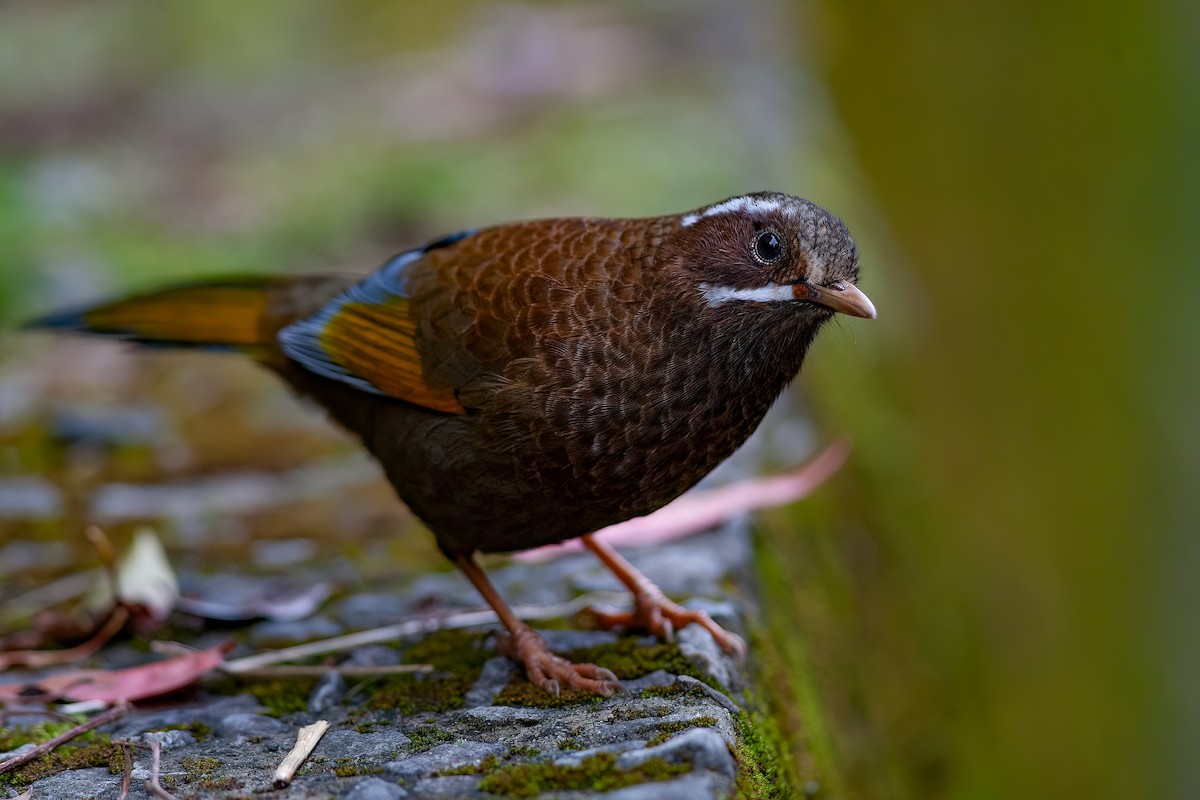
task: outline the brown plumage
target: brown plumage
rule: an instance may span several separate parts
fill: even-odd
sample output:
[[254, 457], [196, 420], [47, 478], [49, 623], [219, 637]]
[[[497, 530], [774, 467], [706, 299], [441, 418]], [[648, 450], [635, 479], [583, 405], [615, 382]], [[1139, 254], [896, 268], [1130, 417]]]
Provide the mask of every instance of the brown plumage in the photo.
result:
[[[872, 304], [855, 287], [858, 256], [843, 223], [808, 201], [778, 193], [741, 196], [687, 214], [641, 219], [568, 218], [509, 224], [453, 236], [398, 256], [358, 283], [331, 276], [263, 279], [186, 287], [47, 318], [39, 324], [147, 341], [230, 346], [250, 352], [357, 435], [380, 462], [403, 501], [431, 528], [443, 552], [458, 564], [499, 612], [532, 679], [554, 690], [563, 682], [608, 694], [617, 685], [610, 672], [590, 665], [571, 665], [549, 654], [539, 636], [511, 615], [472, 558], [474, 553], [525, 549], [578, 536], [659, 508], [696, 483], [744, 442], [797, 371], [818, 329], [835, 311], [873, 317]], [[609, 548], [586, 536], [585, 540], [635, 593], [639, 605], [626, 619], [669, 636], [674, 625], [701, 622], [731, 651], [743, 645], [703, 615], [679, 609]]]

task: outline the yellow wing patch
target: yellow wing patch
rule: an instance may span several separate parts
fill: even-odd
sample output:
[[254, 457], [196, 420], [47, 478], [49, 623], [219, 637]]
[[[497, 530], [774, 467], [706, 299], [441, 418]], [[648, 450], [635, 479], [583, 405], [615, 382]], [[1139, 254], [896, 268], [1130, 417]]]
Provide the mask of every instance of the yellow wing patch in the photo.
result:
[[426, 382], [424, 367], [416, 341], [416, 320], [407, 300], [393, 297], [386, 305], [351, 301], [342, 303], [326, 322], [319, 336], [321, 347], [336, 364], [349, 375], [366, 382], [382, 393], [435, 410], [458, 414], [466, 413], [451, 387], [432, 387]]

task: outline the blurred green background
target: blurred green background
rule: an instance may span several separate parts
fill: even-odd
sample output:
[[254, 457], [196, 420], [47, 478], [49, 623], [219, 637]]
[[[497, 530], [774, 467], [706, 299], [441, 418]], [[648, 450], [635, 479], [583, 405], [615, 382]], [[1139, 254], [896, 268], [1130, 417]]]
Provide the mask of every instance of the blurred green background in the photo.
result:
[[[257, 3], [24, 1], [0, 5], [0, 317], [6, 325], [50, 307], [200, 275], [328, 268], [366, 269], [398, 249], [462, 227], [547, 214], [635, 215], [674, 212], [759, 188], [807, 195], [840, 215], [859, 239], [864, 287], [881, 311], [876, 323], [842, 322], [822, 336], [799, 383], [824, 436], [846, 432], [857, 446], [850, 467], [810, 503], [767, 516], [759, 532], [766, 627], [776, 632], [778, 711], [793, 739], [801, 780], [817, 780], [825, 797], [1193, 797], [1200, 794], [1200, 655], [1197, 616], [1200, 340], [1191, 307], [1200, 297], [1200, 10], [1193, 4], [785, 0], [516, 3], [263, 0]], [[21, 476], [45, 467], [27, 443], [45, 408], [105, 380], [61, 347], [10, 336], [0, 342], [0, 475]], [[225, 363], [186, 369], [236, 371], [234, 399], [267, 392], [258, 414], [279, 424], [282, 391]], [[124, 403], [149, 387], [167, 398], [192, 394], [156, 372], [99, 395], [99, 402]], [[343, 444], [300, 446], [281, 436], [288, 463]], [[7, 520], [9, 539], [33, 529]]]

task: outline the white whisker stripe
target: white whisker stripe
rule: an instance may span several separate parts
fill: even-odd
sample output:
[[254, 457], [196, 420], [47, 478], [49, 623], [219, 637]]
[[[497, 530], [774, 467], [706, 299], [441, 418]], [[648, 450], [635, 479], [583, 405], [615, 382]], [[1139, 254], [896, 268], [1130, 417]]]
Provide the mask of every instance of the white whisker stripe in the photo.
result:
[[790, 301], [795, 299], [795, 287], [791, 285], [771, 283], [761, 287], [747, 288], [739, 288], [724, 286], [715, 286], [705, 283], [700, 283], [699, 288], [706, 300], [709, 307], [717, 306], [727, 302], [736, 301], [766, 302], [783, 301]]
[[[742, 196], [727, 200], [697, 212], [689, 213], [681, 218], [681, 226], [689, 227], [697, 222], [702, 218], [716, 215], [746, 211], [765, 213], [779, 210], [785, 207], [779, 199], [748, 196]], [[787, 210], [792, 210], [789, 205]]]

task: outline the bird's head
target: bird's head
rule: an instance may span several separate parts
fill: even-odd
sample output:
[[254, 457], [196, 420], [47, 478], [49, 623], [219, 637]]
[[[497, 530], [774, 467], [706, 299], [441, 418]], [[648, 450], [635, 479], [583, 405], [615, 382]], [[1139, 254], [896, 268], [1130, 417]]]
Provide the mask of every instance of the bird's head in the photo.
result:
[[758, 309], [794, 309], [818, 324], [837, 312], [870, 319], [877, 316], [872, 302], [856, 287], [858, 260], [854, 242], [842, 221], [808, 200], [780, 193], [762, 192], [735, 197], [683, 215], [672, 241], [687, 279], [705, 306], [713, 308], [734, 304], [748, 313]]

